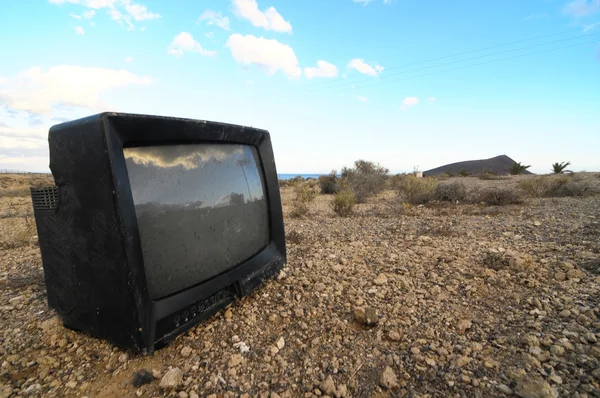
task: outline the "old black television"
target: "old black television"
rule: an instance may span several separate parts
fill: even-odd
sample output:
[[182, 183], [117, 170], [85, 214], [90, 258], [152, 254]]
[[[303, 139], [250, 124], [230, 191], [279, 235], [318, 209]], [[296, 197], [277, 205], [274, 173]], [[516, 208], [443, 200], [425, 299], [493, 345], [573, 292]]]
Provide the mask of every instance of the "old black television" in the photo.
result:
[[50, 166], [55, 186], [30, 188], [41, 252], [49, 306], [55, 309], [65, 326], [105, 339], [119, 346], [143, 353], [151, 353], [184, 331], [217, 312], [238, 297], [246, 295], [279, 272], [286, 261], [285, 237], [279, 187], [270, 136], [265, 130], [221, 123], [168, 117], [114, 113], [103, 113], [54, 126], [48, 131]]

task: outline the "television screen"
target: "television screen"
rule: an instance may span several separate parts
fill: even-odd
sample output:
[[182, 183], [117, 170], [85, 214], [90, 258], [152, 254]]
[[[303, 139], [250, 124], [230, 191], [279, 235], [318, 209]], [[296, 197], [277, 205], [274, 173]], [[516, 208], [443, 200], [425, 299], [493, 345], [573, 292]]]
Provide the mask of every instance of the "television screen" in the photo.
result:
[[145, 270], [150, 297], [155, 300], [183, 290], [209, 279], [243, 262], [263, 249], [269, 242], [269, 218], [261, 167], [255, 148], [246, 145], [224, 144], [182, 144], [123, 148], [133, 198], [140, 237]]

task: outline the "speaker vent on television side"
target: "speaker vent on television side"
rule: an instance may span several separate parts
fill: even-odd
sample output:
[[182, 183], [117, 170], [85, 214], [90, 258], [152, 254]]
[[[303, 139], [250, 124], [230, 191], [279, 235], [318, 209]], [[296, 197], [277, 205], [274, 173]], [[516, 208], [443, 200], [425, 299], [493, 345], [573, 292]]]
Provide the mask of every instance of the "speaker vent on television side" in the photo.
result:
[[38, 214], [49, 213], [53, 213], [58, 208], [59, 200], [59, 189], [56, 185], [52, 187], [40, 187], [42, 188], [32, 187], [30, 188], [32, 201], [33, 205], [34, 213]]

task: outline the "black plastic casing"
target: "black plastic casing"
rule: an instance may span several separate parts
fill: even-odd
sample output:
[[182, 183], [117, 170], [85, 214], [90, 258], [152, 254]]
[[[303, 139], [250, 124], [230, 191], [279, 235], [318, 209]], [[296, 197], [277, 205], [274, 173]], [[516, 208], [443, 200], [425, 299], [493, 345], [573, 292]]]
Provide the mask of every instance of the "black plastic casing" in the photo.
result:
[[[264, 281], [278, 274], [286, 261], [285, 234], [277, 173], [269, 133], [264, 130], [220, 123], [167, 117], [112, 113], [104, 113], [54, 126], [49, 130], [50, 166], [57, 187], [31, 188], [49, 305], [55, 309], [66, 326], [107, 340], [119, 346], [139, 352], [150, 353], [179, 334], [214, 314], [238, 297], [247, 295]], [[136, 215], [123, 150], [125, 146], [179, 144], [186, 143], [230, 143], [254, 146], [258, 152], [270, 217], [270, 242], [265, 248], [245, 262], [193, 287], [159, 300], [151, 300], [148, 292]]]

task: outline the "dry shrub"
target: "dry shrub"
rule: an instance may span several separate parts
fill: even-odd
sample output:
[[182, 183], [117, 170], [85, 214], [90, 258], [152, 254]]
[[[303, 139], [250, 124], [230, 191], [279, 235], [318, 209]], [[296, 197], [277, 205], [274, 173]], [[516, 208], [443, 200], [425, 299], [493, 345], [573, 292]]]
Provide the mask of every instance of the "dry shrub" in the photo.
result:
[[477, 177], [481, 180], [499, 180], [504, 179], [495, 173], [491, 171], [485, 170]]
[[448, 180], [448, 179], [452, 177], [453, 176], [449, 173], [444, 173], [434, 176], [433, 177], [440, 181]]
[[[30, 216], [26, 216], [24, 217], [12, 218], [9, 225], [7, 227], [8, 231], [4, 230], [0, 235], [0, 249], [12, 249], [27, 246], [36, 235], [36, 227], [34, 218]], [[8, 224], [8, 221], [2, 221], [4, 222]]]
[[593, 191], [583, 176], [573, 174], [569, 176], [561, 176], [557, 177], [551, 176], [542, 176], [524, 180], [519, 183], [519, 188], [523, 190], [528, 196], [535, 197], [557, 197], [578, 196], [582, 196], [593, 193]]
[[30, 194], [30, 188], [28, 187], [18, 187], [20, 188], [6, 189], [0, 189], [0, 197], [28, 197]]
[[286, 242], [294, 244], [298, 244], [302, 242], [303, 238], [301, 234], [297, 231], [295, 230], [293, 230], [289, 232], [286, 237]]
[[397, 191], [401, 201], [412, 204], [423, 204], [432, 200], [435, 196], [436, 189], [438, 182], [434, 177], [424, 177], [420, 178], [412, 175], [407, 175], [399, 186]]
[[489, 205], [498, 205], [502, 206], [512, 204], [518, 204], [522, 202], [521, 198], [518, 191], [514, 189], [508, 188], [501, 188], [495, 187], [480, 192], [479, 201], [484, 202]]
[[317, 192], [310, 188], [308, 184], [299, 183], [295, 188], [295, 193], [296, 195], [292, 203], [292, 217], [301, 217], [306, 215], [309, 211], [309, 207], [314, 201], [317, 195]]
[[320, 186], [321, 194], [335, 194], [339, 192], [340, 187], [338, 183], [337, 172], [336, 170], [332, 170], [329, 175], [324, 175], [319, 177], [318, 181]]
[[484, 267], [489, 268], [495, 270], [499, 270], [505, 268], [509, 266], [509, 258], [505, 256], [505, 254], [501, 252], [495, 251], [488, 251], [483, 258], [483, 263]]
[[367, 199], [380, 193], [386, 187], [387, 174], [389, 170], [376, 163], [362, 160], [357, 160], [353, 168], [342, 168], [342, 177], [343, 183], [347, 185], [354, 194], [356, 203], [364, 203]]
[[447, 201], [451, 202], [464, 201], [467, 196], [467, 189], [464, 183], [460, 181], [454, 181], [456, 182], [444, 183], [438, 184], [435, 190], [435, 198], [440, 201]]
[[407, 176], [407, 174], [405, 173], [400, 173], [402, 174], [397, 174], [389, 176], [387, 182], [388, 188], [395, 189], [397, 189], [402, 183]]
[[557, 191], [555, 196], [583, 196], [592, 195], [596, 193], [595, 189], [590, 185], [590, 181], [586, 179], [584, 175], [576, 174], [571, 174], [566, 177], [567, 183]]
[[319, 184], [319, 183], [318, 179], [310, 178], [309, 178], [305, 180], [305, 181], [311, 189], [312, 189], [318, 186]]
[[541, 177], [530, 178], [519, 182], [519, 188], [524, 191], [526, 195], [533, 197], [551, 197], [556, 196], [555, 194], [561, 190], [564, 185], [568, 182], [566, 177], [553, 178], [546, 176], [539, 176]]
[[353, 214], [355, 202], [355, 196], [353, 192], [348, 189], [344, 189], [336, 194], [333, 199], [331, 203], [333, 211], [338, 215], [342, 217], [347, 217]]

